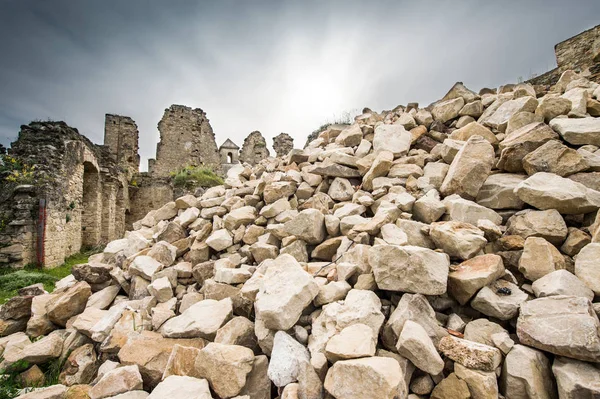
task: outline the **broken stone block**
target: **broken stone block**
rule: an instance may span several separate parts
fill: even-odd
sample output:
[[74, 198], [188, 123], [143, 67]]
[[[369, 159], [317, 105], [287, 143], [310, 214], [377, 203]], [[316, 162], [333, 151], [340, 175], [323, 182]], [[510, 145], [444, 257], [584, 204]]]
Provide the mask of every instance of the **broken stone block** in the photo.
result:
[[452, 336], [446, 336], [440, 340], [439, 350], [447, 357], [467, 368], [475, 370], [490, 371], [494, 371], [500, 364], [502, 360], [502, 354], [497, 348]]
[[325, 350], [327, 358], [332, 362], [349, 359], [366, 357], [375, 355], [377, 337], [375, 337], [371, 328], [367, 325], [358, 323], [345, 328], [338, 334], [332, 337], [327, 344]]
[[556, 379], [559, 398], [563, 399], [574, 399], [588, 397], [592, 398], [596, 396], [600, 395], [600, 370], [596, 367], [589, 363], [563, 357], [556, 357], [552, 365], [552, 371]]
[[502, 369], [502, 373], [500, 379], [500, 392], [507, 398], [514, 398], [522, 396], [525, 393], [533, 393], [541, 398], [555, 398], [555, 386], [549, 360], [543, 352], [521, 345], [515, 345], [506, 357]]
[[83, 312], [85, 308], [88, 299], [91, 295], [91, 290], [90, 285], [86, 282], [83, 281], [76, 284], [71, 287], [59, 292], [55, 292], [46, 304], [46, 310], [48, 319], [53, 323], [64, 327], [70, 318]]
[[226, 298], [221, 300], [206, 299], [191, 306], [180, 315], [166, 321], [161, 328], [162, 336], [170, 338], [187, 338], [200, 337], [213, 340], [219, 328], [231, 318], [233, 309], [233, 305], [230, 298]]
[[583, 248], [576, 257], [575, 264], [575, 274], [587, 287], [593, 291], [595, 295], [600, 295], [600, 269], [598, 266], [598, 262], [600, 258], [600, 243], [590, 243]]
[[305, 271], [292, 256], [286, 254], [278, 257], [269, 267], [263, 278], [254, 304], [257, 317], [263, 321], [266, 327], [275, 330], [288, 330], [297, 322], [305, 307], [309, 305], [318, 293], [319, 289], [312, 276]]
[[397, 388], [402, 378], [400, 366], [396, 360], [392, 358], [380, 357], [368, 357], [368, 358], [345, 360], [336, 362], [328, 371], [324, 384], [325, 389], [337, 399], [351, 399], [359, 397], [366, 399], [391, 399], [395, 397]]
[[465, 144], [457, 154], [452, 162], [440, 189], [441, 193], [446, 196], [453, 194], [457, 194], [468, 199], [472, 199], [476, 198], [480, 189], [490, 173], [494, 160], [494, 150], [492, 145], [486, 140], [480, 136], [472, 136]]
[[559, 295], [578, 296], [586, 298], [592, 301], [595, 293], [590, 289], [578, 278], [567, 270], [557, 270], [548, 274], [547, 274], [534, 282], [531, 286], [536, 297], [545, 297]]
[[195, 365], [195, 370], [197, 377], [208, 379], [210, 386], [219, 397], [226, 398], [236, 396], [244, 386], [246, 382], [246, 376], [252, 369], [252, 364], [254, 360], [254, 354], [251, 349], [242, 346], [221, 344], [212, 342], [202, 349], [196, 358]]
[[522, 304], [516, 328], [518, 336], [522, 344], [558, 355], [586, 361], [596, 362], [600, 361], [600, 335], [598, 327], [600, 323], [588, 299], [580, 297], [557, 295], [528, 301]]
[[408, 319], [404, 325], [396, 346], [398, 353], [411, 361], [416, 367], [425, 372], [434, 375], [440, 374], [444, 367], [444, 363], [427, 333], [420, 325]]
[[600, 193], [572, 180], [564, 178], [552, 173], [538, 172], [519, 184], [515, 189], [515, 192], [520, 199], [529, 204], [541, 210], [551, 209], [555, 209], [562, 214], [581, 214], [596, 211], [600, 206]]
[[449, 266], [449, 260], [447, 256], [428, 249], [413, 246], [375, 245], [369, 252], [369, 262], [373, 270], [378, 287], [385, 290], [419, 293], [430, 295], [442, 295], [446, 290]]
[[527, 279], [533, 282], [542, 277], [556, 270], [565, 269], [566, 265], [563, 255], [550, 243], [543, 238], [537, 237], [528, 237], [525, 242], [523, 253], [519, 261], [519, 269]]
[[468, 259], [473, 257], [479, 253], [488, 242], [484, 237], [484, 232], [471, 224], [451, 221], [449, 222], [437, 222], [431, 224], [430, 236], [437, 247], [441, 249], [452, 257], [456, 257], [462, 259]]
[[146, 399], [151, 399], [174, 398], [178, 397], [200, 399], [212, 399], [208, 382], [204, 379], [200, 379], [188, 376], [179, 376], [173, 375], [166, 378], [159, 384], [156, 387]]
[[462, 305], [466, 304], [480, 289], [498, 279], [503, 275], [505, 270], [501, 256], [493, 254], [488, 254], [475, 257], [465, 261], [455, 267], [451, 268], [448, 278], [448, 292]]
[[134, 390], [141, 390], [143, 384], [141, 375], [138, 369], [137, 365], [131, 365], [117, 368], [104, 374], [100, 380], [92, 388], [89, 392], [90, 399], [101, 399], [114, 396]]

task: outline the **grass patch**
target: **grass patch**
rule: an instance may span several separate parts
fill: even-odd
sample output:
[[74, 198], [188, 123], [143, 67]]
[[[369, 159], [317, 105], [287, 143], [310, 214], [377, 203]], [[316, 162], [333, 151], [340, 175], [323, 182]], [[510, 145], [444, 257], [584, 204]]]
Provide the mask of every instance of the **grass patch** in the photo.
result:
[[39, 269], [32, 266], [27, 266], [23, 269], [18, 270], [8, 269], [0, 270], [0, 303], [4, 303], [9, 299], [17, 295], [17, 291], [21, 288], [38, 283], [43, 283], [45, 288], [49, 293], [54, 290], [56, 282], [70, 274], [73, 266], [77, 264], [86, 263], [91, 255], [98, 252], [96, 249], [76, 254], [75, 254], [66, 259], [64, 264], [52, 269]]
[[[43, 384], [39, 385], [25, 386], [19, 374], [30, 368], [31, 364], [25, 361], [19, 361], [12, 364], [7, 370], [0, 370], [0, 399], [12, 399], [16, 398], [20, 390], [26, 388], [39, 388], [52, 386], [60, 383], [59, 378], [61, 371], [68, 357], [68, 354], [62, 361], [58, 358], [43, 364], [38, 365], [45, 377]], [[0, 362], [3, 360], [0, 356]]]
[[172, 176], [174, 186], [179, 187], [184, 187], [188, 189], [191, 189], [199, 187], [212, 187], [220, 185], [224, 183], [222, 178], [216, 174], [211, 168], [203, 166], [186, 166], [188, 167], [181, 168], [176, 171], [171, 173], [171, 178]]
[[[18, 393], [22, 387], [19, 378], [19, 372], [12, 370], [0, 370], [0, 399], [12, 399], [17, 397]], [[28, 367], [28, 364], [26, 362], [22, 362], [19, 366], [16, 362], [17, 369], [21, 367]], [[3, 359], [0, 356], [0, 363]]]

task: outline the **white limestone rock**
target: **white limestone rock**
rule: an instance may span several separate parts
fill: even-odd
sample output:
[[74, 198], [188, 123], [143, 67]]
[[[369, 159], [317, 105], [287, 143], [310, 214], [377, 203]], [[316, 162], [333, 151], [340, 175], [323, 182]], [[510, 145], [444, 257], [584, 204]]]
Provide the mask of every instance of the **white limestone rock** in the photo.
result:
[[297, 322], [304, 309], [309, 305], [319, 292], [318, 286], [311, 275], [309, 275], [291, 255], [284, 254], [279, 256], [269, 267], [261, 281], [259, 291], [256, 297], [255, 308], [257, 318], [261, 319], [266, 327], [273, 330], [288, 330]]
[[372, 268], [378, 287], [384, 290], [418, 293], [429, 295], [440, 295], [445, 294], [450, 263], [446, 255], [424, 248], [413, 246], [375, 245], [369, 252], [369, 263]]

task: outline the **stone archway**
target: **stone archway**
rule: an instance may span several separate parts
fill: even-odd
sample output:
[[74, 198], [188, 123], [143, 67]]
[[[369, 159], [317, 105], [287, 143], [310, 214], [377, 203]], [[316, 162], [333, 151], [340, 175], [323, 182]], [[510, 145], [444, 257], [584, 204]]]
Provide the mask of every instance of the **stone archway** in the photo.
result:
[[228, 152], [230, 153], [227, 153], [227, 158], [226, 163], [230, 164], [233, 163], [233, 156], [232, 152]]
[[88, 247], [97, 246], [101, 240], [101, 219], [102, 221], [101, 185], [100, 174], [96, 166], [90, 162], [84, 162], [83, 184], [81, 214], [81, 229], [82, 247]]

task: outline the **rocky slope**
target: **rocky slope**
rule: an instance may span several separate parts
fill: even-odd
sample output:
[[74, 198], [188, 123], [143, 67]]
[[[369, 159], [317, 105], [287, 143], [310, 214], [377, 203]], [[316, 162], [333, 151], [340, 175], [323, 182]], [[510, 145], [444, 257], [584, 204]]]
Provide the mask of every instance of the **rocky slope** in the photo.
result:
[[60, 384], [23, 394], [20, 398], [236, 398], [240, 399], [297, 398], [448, 398], [588, 398], [600, 396], [600, 215], [600, 87], [568, 70], [552, 89], [513, 84], [476, 94], [458, 83], [438, 102], [427, 108], [401, 107], [380, 113], [365, 112], [349, 127], [330, 127], [303, 150], [292, 150], [284, 158], [264, 160], [255, 167], [241, 166], [230, 169], [225, 185], [209, 189], [199, 197], [185, 196], [150, 213], [130, 232], [81, 265], [50, 294], [38, 286], [27, 287], [0, 309], [0, 369], [19, 373], [32, 387], [43, 378], [40, 368], [49, 362], [63, 362]]

